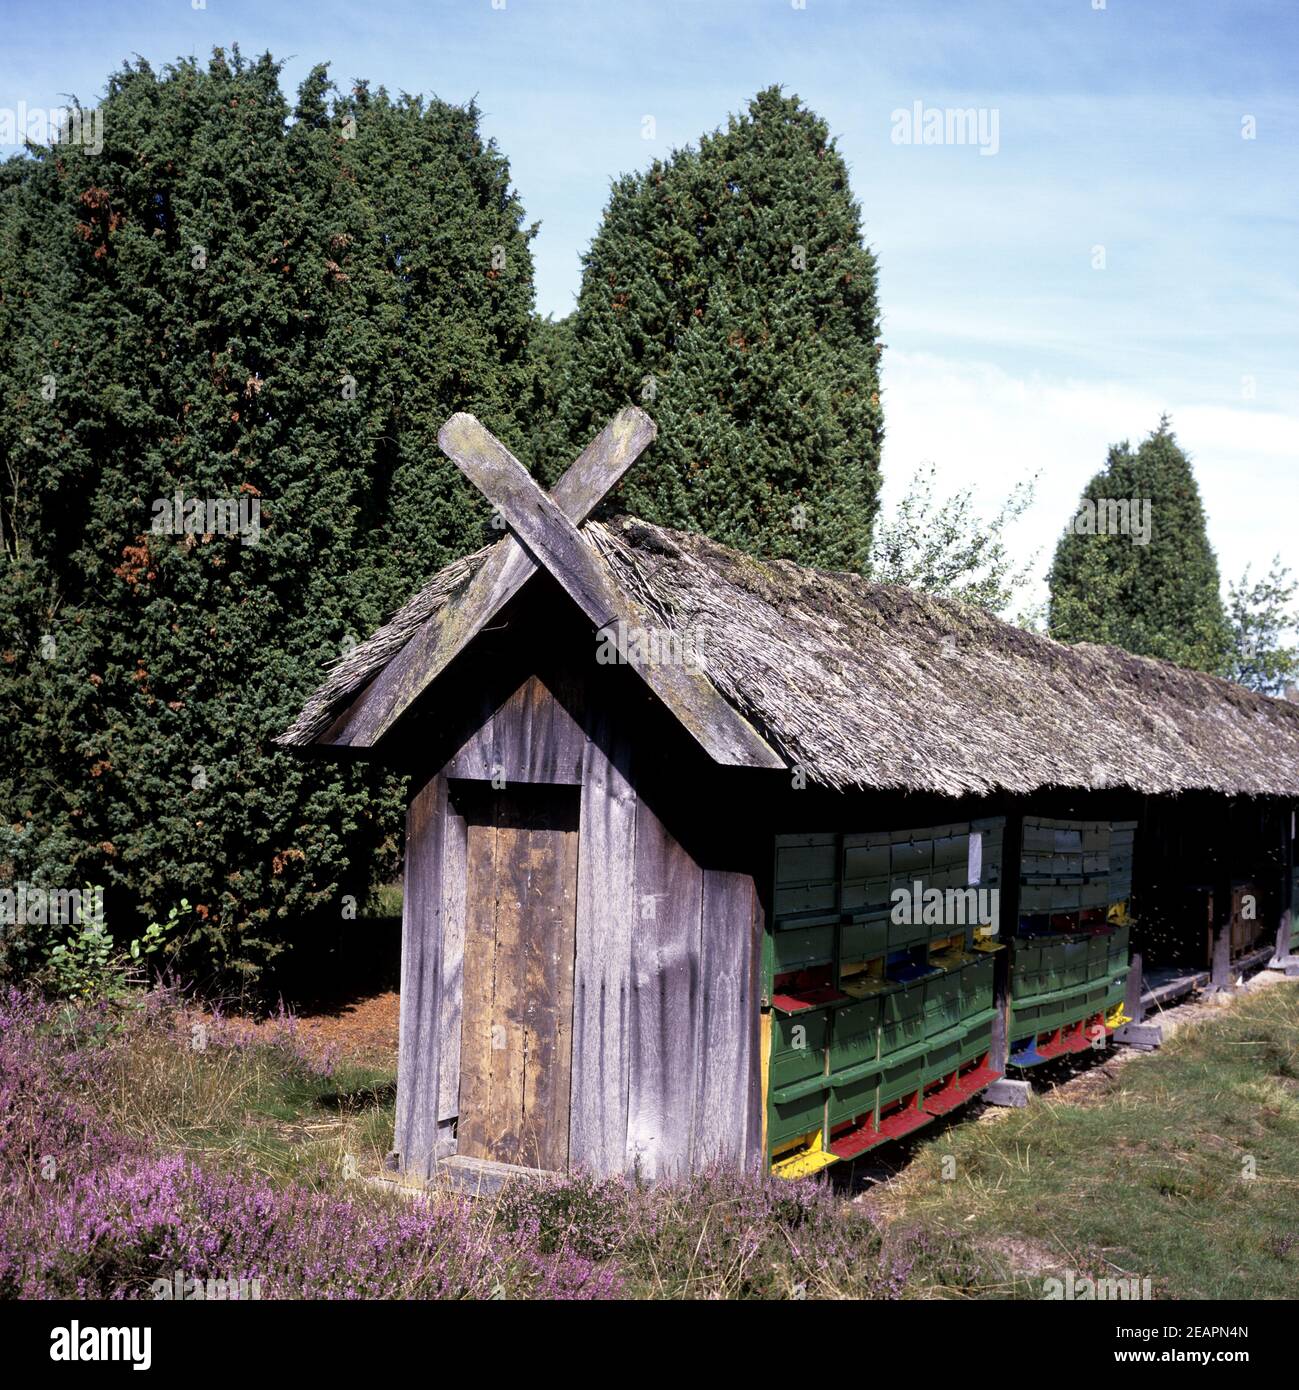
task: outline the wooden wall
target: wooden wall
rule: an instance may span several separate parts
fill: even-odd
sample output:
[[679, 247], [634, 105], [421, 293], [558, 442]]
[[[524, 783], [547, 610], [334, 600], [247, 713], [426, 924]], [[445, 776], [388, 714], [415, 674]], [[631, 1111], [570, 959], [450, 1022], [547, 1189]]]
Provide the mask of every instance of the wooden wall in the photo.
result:
[[457, 786], [485, 781], [578, 784], [580, 795], [570, 1146], [570, 1166], [602, 1174], [636, 1171], [652, 1178], [680, 1174], [714, 1163], [757, 1166], [762, 1162], [759, 1057], [759, 980], [762, 913], [755, 878], [763, 854], [730, 853], [728, 837], [685, 832], [696, 822], [698, 791], [691, 788], [692, 755], [644, 709], [620, 703], [618, 673], [598, 673], [578, 686], [557, 666], [497, 683], [498, 694], [481, 701], [469, 728], [436, 769], [413, 777], [408, 809], [396, 1148], [408, 1173], [428, 1177], [437, 1159], [454, 1153], [458, 1106], [462, 966], [466, 912], [466, 823], [457, 802]]

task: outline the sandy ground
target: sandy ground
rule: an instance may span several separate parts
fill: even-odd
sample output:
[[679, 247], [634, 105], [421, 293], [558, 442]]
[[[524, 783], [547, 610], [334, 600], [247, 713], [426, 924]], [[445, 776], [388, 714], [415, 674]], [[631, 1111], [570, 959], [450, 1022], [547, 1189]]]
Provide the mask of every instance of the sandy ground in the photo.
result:
[[[297, 1011], [297, 1033], [307, 1049], [322, 1057], [329, 1056], [356, 1064], [395, 1070], [398, 1044], [399, 994], [387, 989], [346, 1001], [305, 1007]], [[274, 1018], [253, 1023], [254, 1031], [269, 1031], [278, 1026]]]

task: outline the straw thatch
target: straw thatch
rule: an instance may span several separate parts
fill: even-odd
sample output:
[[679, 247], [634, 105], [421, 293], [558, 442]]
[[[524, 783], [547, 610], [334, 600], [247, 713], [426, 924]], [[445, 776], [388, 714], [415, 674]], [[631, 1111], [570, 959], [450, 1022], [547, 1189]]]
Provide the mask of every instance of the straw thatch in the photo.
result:
[[[618, 585], [655, 623], [677, 634], [704, 657], [711, 682], [807, 780], [834, 787], [898, 788], [954, 795], [1055, 786], [1081, 788], [1124, 787], [1151, 794], [1204, 789], [1230, 794], [1299, 795], [1299, 705], [1262, 696], [1224, 680], [1104, 646], [1062, 644], [1002, 622], [983, 611], [908, 589], [873, 584], [856, 575], [808, 570], [786, 561], [758, 561], [702, 537], [623, 518], [585, 524], [581, 534]], [[309, 745], [423, 622], [452, 604], [488, 551], [481, 551], [447, 568], [375, 635], [344, 659], [278, 742], [292, 746]]]

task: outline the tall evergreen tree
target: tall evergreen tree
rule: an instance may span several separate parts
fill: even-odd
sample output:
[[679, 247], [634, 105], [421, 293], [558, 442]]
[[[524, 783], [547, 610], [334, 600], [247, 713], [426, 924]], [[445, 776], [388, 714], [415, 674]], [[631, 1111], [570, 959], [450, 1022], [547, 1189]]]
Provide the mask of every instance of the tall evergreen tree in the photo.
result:
[[[1126, 441], [1110, 449], [1106, 466], [1084, 489], [1079, 508], [1058, 545], [1050, 575], [1050, 634], [1061, 640], [1106, 643], [1196, 669], [1222, 673], [1230, 646], [1230, 635], [1220, 591], [1218, 564], [1208, 541], [1204, 511], [1188, 457], [1179, 446], [1166, 417], [1135, 452]], [[1126, 506], [1127, 529], [1116, 528], [1114, 524]], [[1149, 532], [1141, 534], [1148, 517]]]
[[847, 168], [822, 119], [774, 87], [761, 93], [724, 130], [616, 182], [601, 227], [586, 257], [578, 307], [570, 323], [570, 376], [556, 423], [540, 447], [552, 478], [609, 416], [629, 401], [644, 406], [659, 424], [659, 440], [621, 485], [621, 505], [658, 523], [699, 530], [745, 550], [833, 568], [864, 570], [877, 499], [883, 415], [879, 396], [875, 262], [862, 242], [859, 208], [850, 194]]
[[[276, 62], [217, 51], [206, 68], [185, 60], [157, 75], [143, 61], [112, 77], [103, 106], [103, 152], [63, 144], [8, 163], [0, 180], [0, 320], [23, 328], [0, 352], [0, 434], [10, 475], [0, 503], [0, 704], [7, 732], [0, 758], [0, 861], [15, 877], [62, 886], [105, 883], [115, 924], [129, 933], [186, 897], [196, 906], [198, 963], [250, 969], [276, 951], [290, 925], [363, 897], [377, 861], [391, 865], [399, 823], [393, 784], [368, 770], [306, 764], [269, 746], [330, 660], [379, 621], [436, 567], [485, 538], [488, 510], [435, 448], [436, 425], [454, 409], [478, 410], [517, 446], [532, 299], [529, 239], [503, 157], [479, 136], [477, 111], [357, 89], [338, 97], [321, 67], [309, 74], [292, 114], [279, 90]], [[231, 534], [203, 518], [178, 534], [163, 529], [177, 491], [190, 500], [232, 499], [261, 507], [258, 533]], [[10, 938], [11, 964], [42, 943]]]

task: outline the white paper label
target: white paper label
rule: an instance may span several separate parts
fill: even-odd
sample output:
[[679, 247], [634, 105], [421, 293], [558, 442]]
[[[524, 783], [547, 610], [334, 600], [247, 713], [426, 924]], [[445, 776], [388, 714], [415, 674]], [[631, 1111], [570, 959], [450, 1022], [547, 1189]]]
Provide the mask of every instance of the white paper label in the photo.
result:
[[972, 832], [969, 837], [968, 848], [968, 863], [967, 884], [972, 885], [980, 884], [982, 872], [982, 832]]

